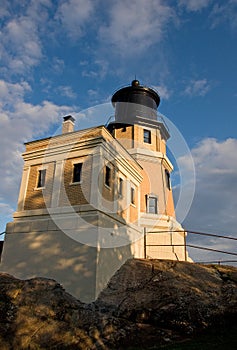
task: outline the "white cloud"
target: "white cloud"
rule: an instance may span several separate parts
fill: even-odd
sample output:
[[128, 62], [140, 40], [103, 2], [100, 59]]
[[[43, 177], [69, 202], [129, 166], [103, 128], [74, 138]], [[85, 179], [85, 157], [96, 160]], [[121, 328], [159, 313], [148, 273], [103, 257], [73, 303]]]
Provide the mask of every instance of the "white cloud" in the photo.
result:
[[183, 7], [188, 11], [194, 12], [202, 10], [202, 9], [207, 7], [211, 4], [213, 0], [179, 0], [178, 3], [179, 5]]
[[32, 1], [18, 3], [17, 1], [14, 1], [11, 7], [4, 6], [5, 10], [0, 12], [0, 16], [4, 17], [0, 31], [0, 50], [2, 70], [8, 78], [10, 74], [20, 74], [29, 73], [30, 69], [38, 65], [41, 61], [43, 57], [43, 46], [42, 41], [48, 28], [50, 22], [49, 19], [49, 12], [51, 5], [51, 0], [41, 0], [37, 1], [31, 0]]
[[27, 91], [31, 91], [31, 87], [30, 86], [27, 82], [18, 83], [12, 84], [14, 83], [8, 83], [3, 80], [0, 80], [0, 92], [1, 106], [5, 105], [6, 103], [9, 104], [9, 103], [13, 104], [20, 99], [22, 99], [25, 94]]
[[59, 86], [57, 89], [59, 93], [63, 96], [67, 97], [71, 99], [75, 99], [77, 96], [77, 95], [72, 89], [70, 86]]
[[98, 95], [98, 91], [93, 89], [90, 89], [87, 91], [89, 96], [93, 98], [97, 97]]
[[156, 90], [161, 98], [162, 99], [167, 100], [169, 99], [171, 95], [171, 91], [169, 91], [167, 87], [165, 85], [161, 85], [159, 86], [152, 86], [152, 88]]
[[[12, 221], [12, 215], [14, 211], [10, 205], [2, 202], [2, 200], [4, 199], [0, 198], [0, 233], [4, 232], [5, 230], [6, 224], [6, 220], [11, 221]], [[0, 241], [1, 240], [5, 237], [1, 235], [0, 237]]]
[[52, 62], [52, 68], [54, 72], [58, 73], [62, 73], [63, 69], [64, 71], [65, 65], [64, 60], [61, 59], [57, 57], [53, 57]]
[[[237, 237], [237, 217], [236, 213], [237, 207], [237, 197], [236, 193], [237, 185], [237, 174], [236, 170], [237, 164], [237, 139], [230, 138], [223, 141], [208, 138], [201, 141], [192, 151], [196, 172], [196, 190], [193, 202], [189, 213], [184, 222], [184, 226], [190, 230], [205, 232], [209, 232]], [[216, 239], [211, 239], [207, 237], [189, 234], [189, 242], [202, 246], [207, 246], [213, 249], [232, 251], [236, 251], [237, 245], [232, 241]], [[233, 259], [233, 257], [224, 255], [219, 253], [209, 253], [195, 249], [191, 251], [194, 257], [199, 260], [220, 259]], [[189, 166], [184, 156], [180, 161], [184, 169]]]
[[26, 82], [12, 84], [0, 79], [0, 138], [1, 160], [0, 175], [1, 179], [0, 186], [0, 192], [1, 202], [0, 211], [7, 207], [11, 208], [16, 205], [17, 201], [20, 180], [21, 176], [22, 162], [21, 154], [24, 149], [23, 142], [32, 140], [36, 137], [40, 137], [45, 136], [51, 126], [58, 123], [61, 117], [72, 112], [71, 108], [67, 106], [60, 106], [48, 101], [44, 101], [40, 104], [36, 105], [24, 102], [25, 93], [32, 91], [30, 85]]
[[22, 6], [23, 10], [25, 7], [27, 16], [38, 23], [40, 23], [45, 22], [48, 18], [48, 10], [51, 9], [52, 5], [52, 1], [50, 0], [32, 0], [30, 1], [26, 1], [27, 5], [23, 7]]
[[0, 13], [0, 17], [1, 19], [7, 16], [9, 16], [9, 6], [10, 8], [9, 4], [10, 5], [8, 0], [1, 0]]
[[210, 15], [210, 17], [212, 21], [212, 28], [216, 27], [224, 22], [228, 23], [229, 25], [232, 29], [236, 29], [237, 25], [237, 0], [228, 0], [230, 1], [226, 1], [222, 4], [215, 4], [212, 11]]
[[147, 49], [152, 45], [160, 41], [167, 29], [169, 23], [175, 20], [176, 16], [175, 17], [174, 9], [161, 0], [150, 0], [149, 2], [141, 0], [119, 0], [111, 2], [108, 6], [109, 15], [108, 24], [101, 26], [99, 33], [101, 39], [107, 46], [111, 46], [111, 50], [116, 49], [116, 53], [125, 56], [138, 53]]
[[69, 37], [72, 39], [76, 39], [80, 37], [83, 33], [83, 27], [91, 17], [94, 9], [94, 2], [91, 0], [70, 0], [68, 1], [62, 1], [59, 7], [56, 15], [56, 19], [59, 19], [67, 32]]
[[[95, 60], [91, 65], [87, 64], [90, 62], [80, 62], [80, 65], [86, 68], [82, 70], [82, 76], [85, 77], [94, 78], [98, 78], [103, 79], [106, 75], [108, 71], [108, 62], [105, 60]], [[90, 69], [87, 68], [90, 67]]]
[[209, 91], [211, 87], [209, 81], [208, 83], [207, 79], [200, 79], [198, 80], [192, 80], [186, 87], [184, 91], [184, 95], [193, 96], [202, 96], [206, 95]]
[[5, 63], [9, 70], [13, 71], [15, 73], [23, 73], [33, 66], [37, 65], [42, 57], [42, 49], [40, 40], [37, 33], [37, 29], [35, 24], [30, 18], [24, 17], [10, 19], [3, 28], [0, 34], [1, 43], [0, 50], [2, 57], [4, 63]]

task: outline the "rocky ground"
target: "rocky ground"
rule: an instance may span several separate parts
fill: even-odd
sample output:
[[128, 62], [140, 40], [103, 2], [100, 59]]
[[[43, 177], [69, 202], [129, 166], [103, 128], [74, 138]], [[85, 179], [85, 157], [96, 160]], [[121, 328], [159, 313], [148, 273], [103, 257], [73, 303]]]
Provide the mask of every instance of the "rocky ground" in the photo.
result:
[[145, 260], [133, 259], [126, 262], [112, 278], [107, 287], [93, 304], [84, 304], [70, 295], [55, 281], [43, 278], [36, 278], [24, 281], [0, 272], [0, 349], [101, 349], [157, 349], [165, 345], [180, 342], [197, 336], [207, 330], [218, 331], [229, 328], [231, 324], [236, 323], [237, 307], [237, 268], [212, 265], [207, 266], [191, 263], [162, 260]]

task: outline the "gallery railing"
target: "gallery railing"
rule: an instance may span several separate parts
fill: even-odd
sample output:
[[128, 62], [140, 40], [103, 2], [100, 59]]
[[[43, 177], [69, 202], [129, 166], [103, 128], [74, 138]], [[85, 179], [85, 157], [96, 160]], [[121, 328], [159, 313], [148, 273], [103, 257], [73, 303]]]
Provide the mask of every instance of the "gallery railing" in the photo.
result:
[[[149, 258], [147, 255], [147, 247], [184, 247], [184, 251], [185, 259], [183, 260], [187, 261], [187, 247], [195, 249], [204, 250], [206, 251], [218, 253], [222, 255], [230, 255], [234, 257], [235, 255], [237, 258], [237, 254], [233, 251], [228, 251], [217, 249], [211, 248], [208, 246], [204, 246], [188, 243], [187, 244], [186, 235], [184, 237], [184, 244], [147, 244], [147, 235], [152, 234], [166, 233], [170, 233], [171, 234], [181, 232], [179, 233], [183, 232], [179, 230], [175, 231], [148, 231], [144, 228], [144, 258]], [[199, 232], [197, 231], [185, 230], [186, 234], [187, 232], [190, 238], [190, 234], [203, 236], [215, 238], [219, 240], [224, 239], [232, 241], [237, 241], [237, 238], [229, 236], [220, 235], [212, 233]], [[194, 261], [197, 263], [204, 263], [202, 264], [214, 263], [218, 264], [225, 263], [237, 263], [237, 259], [235, 260], [230, 260], [216, 259], [218, 260], [202, 261]]]

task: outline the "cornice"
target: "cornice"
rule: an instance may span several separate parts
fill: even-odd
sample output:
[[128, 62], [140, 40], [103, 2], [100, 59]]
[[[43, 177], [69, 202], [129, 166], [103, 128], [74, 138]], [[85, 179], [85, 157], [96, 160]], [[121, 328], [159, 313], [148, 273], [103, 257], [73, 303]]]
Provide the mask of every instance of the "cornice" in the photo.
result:
[[173, 170], [173, 166], [167, 155], [163, 154], [162, 152], [152, 151], [148, 149], [138, 148], [133, 149], [129, 150], [129, 152], [138, 162], [140, 161], [144, 161], [156, 163], [159, 161], [162, 161], [165, 168], [170, 172]]

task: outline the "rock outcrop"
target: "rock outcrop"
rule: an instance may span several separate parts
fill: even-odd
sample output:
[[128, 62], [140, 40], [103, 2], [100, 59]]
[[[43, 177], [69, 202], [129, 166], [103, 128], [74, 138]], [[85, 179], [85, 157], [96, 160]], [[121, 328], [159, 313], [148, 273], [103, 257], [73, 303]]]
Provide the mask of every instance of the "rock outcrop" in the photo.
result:
[[0, 349], [126, 349], [132, 346], [147, 349], [152, 346], [185, 340], [212, 328], [227, 327], [237, 316], [237, 269], [233, 267], [211, 265], [207, 266], [191, 263], [162, 260], [145, 260], [133, 259], [126, 262], [111, 279], [107, 287], [93, 304], [84, 304], [65, 292], [61, 285], [55, 281], [43, 278], [36, 278], [24, 281], [5, 274], [0, 274]]

